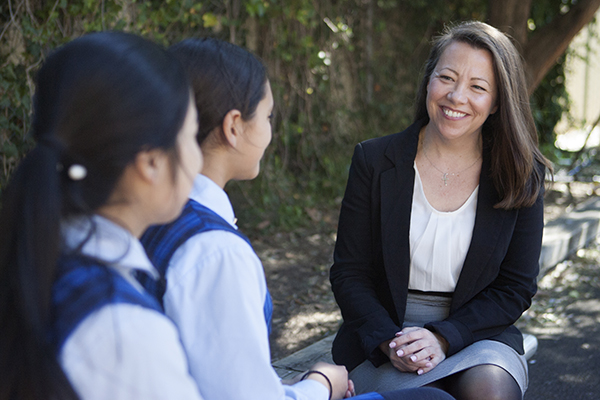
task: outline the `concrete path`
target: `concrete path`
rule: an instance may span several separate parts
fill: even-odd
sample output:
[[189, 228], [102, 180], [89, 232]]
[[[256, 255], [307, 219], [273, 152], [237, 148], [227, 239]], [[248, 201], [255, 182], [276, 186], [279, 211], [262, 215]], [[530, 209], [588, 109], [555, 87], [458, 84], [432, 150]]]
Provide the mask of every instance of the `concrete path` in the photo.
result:
[[[570, 255], [579, 247], [588, 246], [585, 250], [580, 250], [567, 261], [559, 264], [554, 268], [546, 269], [539, 283], [539, 289], [532, 308], [524, 315], [525, 325], [522, 330], [536, 335], [538, 342], [538, 350], [529, 363], [530, 384], [524, 400], [552, 400], [556, 399], [585, 400], [600, 400], [600, 246], [598, 242], [598, 224], [600, 199], [594, 198], [589, 200], [574, 212], [564, 216], [562, 221], [555, 221], [547, 226], [549, 243], [562, 237], [561, 244], [554, 243], [552, 252], [568, 245]], [[533, 313], [537, 314], [528, 322], [528, 316]], [[548, 249], [545, 256], [551, 253]]]

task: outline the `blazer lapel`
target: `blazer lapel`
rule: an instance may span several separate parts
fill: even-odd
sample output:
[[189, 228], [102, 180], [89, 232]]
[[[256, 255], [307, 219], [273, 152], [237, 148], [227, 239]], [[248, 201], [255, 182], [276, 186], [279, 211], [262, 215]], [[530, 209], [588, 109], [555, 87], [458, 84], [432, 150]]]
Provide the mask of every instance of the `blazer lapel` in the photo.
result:
[[390, 160], [392, 167], [383, 171], [380, 176], [381, 226], [382, 247], [384, 266], [392, 297], [398, 313], [399, 322], [403, 320], [406, 303], [410, 264], [410, 249], [409, 238], [411, 211], [415, 174], [413, 166], [418, 144], [418, 136], [421, 124], [416, 122], [405, 131], [397, 135], [389, 144], [385, 151], [385, 157]]
[[489, 175], [490, 163], [489, 151], [484, 156], [479, 186], [476, 215], [472, 238], [454, 294], [451, 307], [451, 312], [470, 300], [473, 295], [473, 290], [478, 290], [475, 284], [485, 270], [501, 235], [504, 222], [508, 212], [504, 210], [493, 208], [499, 200], [491, 178]]

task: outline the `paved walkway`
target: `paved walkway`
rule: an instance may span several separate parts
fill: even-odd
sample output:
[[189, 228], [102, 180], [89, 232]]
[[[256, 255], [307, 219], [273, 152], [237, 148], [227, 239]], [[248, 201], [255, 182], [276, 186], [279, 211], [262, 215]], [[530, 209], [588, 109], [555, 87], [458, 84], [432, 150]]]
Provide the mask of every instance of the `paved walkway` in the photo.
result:
[[[524, 400], [549, 400], [558, 399], [581, 400], [600, 400], [600, 246], [598, 240], [600, 233], [600, 198], [593, 197], [574, 210], [547, 224], [544, 233], [543, 249], [540, 259], [541, 270], [539, 290], [532, 307], [517, 324], [523, 331], [536, 335], [539, 343], [537, 352], [529, 362], [530, 385]], [[304, 370], [317, 361], [331, 361], [330, 349], [333, 335], [273, 364], [281, 377], [290, 376]], [[562, 262], [569, 257], [569, 261]]]
[[524, 400], [579, 399], [600, 400], [600, 266], [600, 246], [595, 241], [584, 250], [580, 250], [569, 261], [561, 263], [540, 281], [540, 287], [532, 308], [521, 318], [522, 330], [536, 335], [539, 343], [538, 350], [529, 363], [530, 386]]
[[[600, 400], [600, 248], [598, 244], [600, 212], [600, 199], [592, 198], [575, 210], [548, 224], [544, 234], [544, 251], [541, 258], [542, 270], [538, 293], [531, 309], [526, 312], [518, 324], [523, 331], [536, 335], [539, 343], [537, 352], [530, 361], [529, 368], [530, 385], [524, 400], [551, 400], [555, 399]], [[555, 263], [571, 255], [569, 261]]]

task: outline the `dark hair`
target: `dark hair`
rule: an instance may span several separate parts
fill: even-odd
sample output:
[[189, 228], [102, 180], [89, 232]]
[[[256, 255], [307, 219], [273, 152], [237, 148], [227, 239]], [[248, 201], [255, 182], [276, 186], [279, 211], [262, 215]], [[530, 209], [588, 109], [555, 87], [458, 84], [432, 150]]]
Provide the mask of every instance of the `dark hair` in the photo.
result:
[[[61, 249], [60, 220], [70, 216], [90, 215], [107, 202], [126, 167], [133, 162], [141, 150], [162, 149], [176, 156], [176, 137], [183, 124], [189, 104], [190, 90], [185, 71], [175, 59], [157, 45], [134, 35], [115, 32], [88, 34], [65, 45], [49, 56], [37, 75], [37, 85], [33, 103], [32, 135], [38, 143], [19, 165], [3, 195], [3, 205], [0, 218], [0, 398], [37, 399], [68, 399], [77, 397], [57, 361], [57, 350], [48, 340], [51, 315], [51, 293], [56, 271], [56, 265]], [[71, 179], [69, 172], [74, 164], [81, 164], [88, 171], [84, 179]]]
[[538, 148], [538, 137], [530, 107], [522, 60], [520, 54], [507, 36], [495, 28], [482, 22], [470, 21], [446, 28], [444, 34], [434, 40], [432, 49], [424, 68], [424, 75], [417, 94], [415, 120], [429, 120], [426, 102], [428, 82], [444, 50], [453, 42], [462, 42], [479, 49], [487, 50], [492, 56], [494, 72], [498, 94], [497, 101], [497, 112], [489, 116], [483, 126], [482, 132], [484, 139], [491, 146], [491, 177], [500, 196], [500, 201], [495, 207], [505, 209], [519, 208], [533, 205], [540, 194], [545, 178], [545, 168], [552, 170], [551, 164], [541, 153]]
[[253, 117], [259, 103], [266, 95], [265, 85], [268, 79], [265, 66], [258, 58], [246, 50], [233, 44], [212, 38], [186, 39], [170, 47], [169, 51], [181, 61], [188, 74], [195, 96], [199, 119], [198, 143], [201, 144], [215, 128], [220, 127], [227, 113], [234, 109], [240, 111], [244, 120], [249, 120]]

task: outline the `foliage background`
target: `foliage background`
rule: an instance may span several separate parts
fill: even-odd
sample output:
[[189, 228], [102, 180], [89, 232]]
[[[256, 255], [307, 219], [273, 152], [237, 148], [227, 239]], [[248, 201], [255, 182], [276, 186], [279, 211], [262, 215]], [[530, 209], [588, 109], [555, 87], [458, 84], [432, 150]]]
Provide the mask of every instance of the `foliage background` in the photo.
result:
[[[411, 123], [414, 93], [418, 84], [422, 65], [428, 54], [430, 39], [442, 30], [445, 23], [471, 19], [486, 20], [488, 1], [478, 0], [287, 0], [239, 0], [209, 1], [183, 0], [8, 0], [0, 8], [0, 152], [2, 167], [0, 174], [0, 193], [17, 163], [33, 144], [28, 134], [35, 73], [48, 53], [59, 45], [88, 32], [104, 30], [123, 30], [140, 34], [166, 46], [190, 36], [213, 36], [244, 46], [262, 58], [268, 67], [276, 103], [273, 140], [264, 157], [261, 176], [251, 182], [235, 182], [227, 187], [245, 229], [266, 231], [320, 223], [324, 213], [338, 206], [343, 192], [353, 147], [358, 141], [399, 131]], [[550, 158], [555, 157], [553, 128], [568, 105], [561, 59], [531, 97], [543, 149]], [[571, 0], [542, 0], [534, 2], [530, 23], [531, 30], [542, 26], [571, 4]]]

